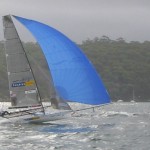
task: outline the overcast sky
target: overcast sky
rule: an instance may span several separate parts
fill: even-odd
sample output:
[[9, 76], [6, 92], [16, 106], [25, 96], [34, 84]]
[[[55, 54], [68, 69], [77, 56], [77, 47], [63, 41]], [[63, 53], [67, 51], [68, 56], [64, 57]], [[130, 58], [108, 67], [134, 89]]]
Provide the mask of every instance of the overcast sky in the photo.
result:
[[[63, 33], [77, 43], [82, 43], [80, 42], [89, 38], [92, 39], [95, 37], [100, 37], [104, 35], [109, 37], [114, 40], [122, 36], [126, 41], [140, 41], [142, 42], [146, 40], [150, 40], [150, 0], [0, 0], [0, 15], [1, 17], [8, 14], [12, 14], [23, 17], [39, 21], [47, 24], [55, 28]], [[25, 30], [17, 23], [16, 25], [23, 35], [23, 40], [31, 40], [31, 36], [28, 39], [29, 33]], [[3, 33], [2, 20], [0, 23], [0, 40], [4, 39], [3, 38]]]

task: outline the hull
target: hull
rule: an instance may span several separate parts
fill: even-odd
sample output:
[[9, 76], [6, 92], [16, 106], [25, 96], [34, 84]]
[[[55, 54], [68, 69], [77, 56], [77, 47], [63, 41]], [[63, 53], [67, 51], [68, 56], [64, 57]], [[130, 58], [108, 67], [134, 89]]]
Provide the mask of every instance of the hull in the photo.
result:
[[65, 114], [61, 113], [53, 113], [55, 114], [50, 114], [40, 115], [36, 115], [32, 117], [30, 117], [26, 119], [23, 120], [26, 121], [28, 123], [37, 123], [50, 122], [59, 120], [64, 119], [67, 117]]
[[46, 114], [39, 114], [20, 116], [8, 118], [4, 118], [8, 120], [5, 120], [11, 122], [16, 123], [38, 123], [51, 122], [67, 118], [68, 115], [66, 115], [71, 113], [69, 112], [58, 112], [60, 113]]

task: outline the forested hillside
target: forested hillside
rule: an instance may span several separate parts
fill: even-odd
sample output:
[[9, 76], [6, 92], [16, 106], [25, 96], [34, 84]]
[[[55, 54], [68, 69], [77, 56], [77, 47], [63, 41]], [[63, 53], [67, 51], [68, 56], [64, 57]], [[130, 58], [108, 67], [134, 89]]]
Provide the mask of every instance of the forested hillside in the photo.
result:
[[[81, 45], [79, 45], [84, 52], [90, 59], [93, 63], [100, 75], [110, 95], [112, 100], [115, 101], [121, 99], [125, 101], [130, 101], [133, 97], [133, 90], [134, 92], [136, 101], [146, 101], [150, 100], [150, 46], [150, 42], [146, 41], [142, 43], [133, 41], [134, 42], [127, 43], [124, 39], [120, 38], [116, 40], [112, 40], [105, 36], [100, 38], [96, 38], [92, 40], [89, 39], [85, 41], [83, 41]], [[47, 75], [47, 66], [42, 55], [38, 46], [36, 43], [30, 43], [24, 43], [25, 50], [26, 50], [30, 60], [35, 68], [39, 65]], [[8, 85], [6, 73], [6, 67], [4, 53], [3, 42], [0, 42], [0, 98], [4, 98], [8, 97]], [[43, 75], [39, 75], [38, 77], [40, 81], [40, 87], [42, 90], [43, 95], [47, 96], [46, 90], [46, 86], [42, 80], [46, 80]]]

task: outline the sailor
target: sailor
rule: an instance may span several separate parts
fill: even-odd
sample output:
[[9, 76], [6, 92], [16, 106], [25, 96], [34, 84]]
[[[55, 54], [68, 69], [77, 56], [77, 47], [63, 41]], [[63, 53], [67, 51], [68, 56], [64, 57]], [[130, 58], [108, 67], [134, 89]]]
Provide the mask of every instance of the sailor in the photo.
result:
[[9, 114], [9, 112], [7, 111], [1, 111], [0, 114], [1, 117], [5, 117], [4, 116]]

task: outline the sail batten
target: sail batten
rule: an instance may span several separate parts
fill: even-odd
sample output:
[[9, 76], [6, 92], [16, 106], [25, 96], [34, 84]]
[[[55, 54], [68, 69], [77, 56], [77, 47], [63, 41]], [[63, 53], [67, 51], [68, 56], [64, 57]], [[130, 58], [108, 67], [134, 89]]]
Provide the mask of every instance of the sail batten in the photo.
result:
[[23, 24], [33, 35], [39, 44], [47, 61], [53, 80], [54, 86], [59, 96], [64, 100], [88, 104], [96, 105], [108, 103], [110, 102], [110, 98], [108, 93], [104, 86], [100, 77], [97, 73], [90, 61], [88, 59], [79, 47], [73, 42], [64, 35], [55, 29], [42, 23], [36, 21], [23, 18], [16, 16], [14, 16], [17, 20]]

